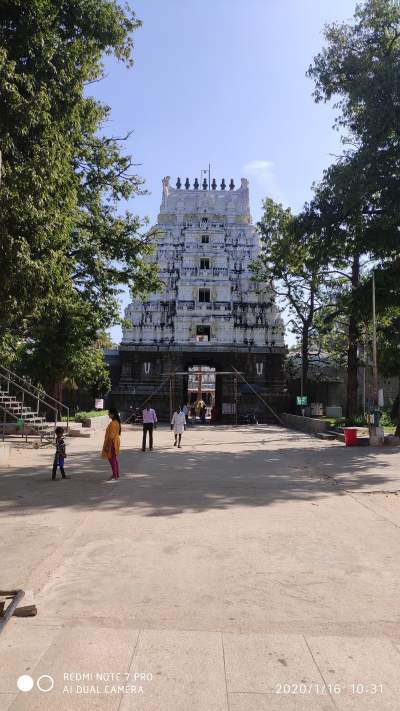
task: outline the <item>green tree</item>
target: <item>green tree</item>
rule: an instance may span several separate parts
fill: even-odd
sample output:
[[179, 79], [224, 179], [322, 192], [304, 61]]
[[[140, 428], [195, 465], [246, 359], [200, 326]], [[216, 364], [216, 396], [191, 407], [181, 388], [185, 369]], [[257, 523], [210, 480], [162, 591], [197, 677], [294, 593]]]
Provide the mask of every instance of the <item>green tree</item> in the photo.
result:
[[[63, 385], [68, 382], [75, 386], [90, 387], [96, 385], [95, 365], [89, 365], [95, 361], [99, 368], [100, 381], [105, 379], [106, 368], [102, 354], [102, 349], [99, 345], [90, 305], [83, 300], [79, 302], [67, 299], [64, 303], [59, 299], [53, 305], [32, 327], [29, 338], [22, 340], [17, 349], [18, 356], [16, 364], [21, 372], [31, 377], [60, 399]], [[97, 354], [101, 354], [102, 366]], [[92, 381], [88, 375], [93, 372]], [[97, 322], [100, 329], [101, 320]]]
[[399, 252], [400, 192], [400, 6], [399, 0], [369, 0], [357, 6], [353, 24], [330, 24], [325, 29], [326, 46], [315, 58], [307, 73], [315, 82], [314, 97], [316, 101], [333, 101], [338, 111], [336, 122], [337, 129], [343, 131], [343, 141], [347, 148], [342, 159], [351, 167], [358, 182], [358, 193], [362, 198], [365, 221], [363, 228], [366, 250], [379, 258], [385, 258]]
[[367, 200], [361, 189], [357, 171], [357, 163], [354, 158], [348, 157], [341, 162], [329, 168], [325, 173], [322, 181], [315, 189], [314, 198], [300, 219], [319, 237], [315, 241], [318, 256], [330, 277], [333, 288], [331, 298], [330, 315], [339, 317], [347, 322], [347, 346], [346, 350], [347, 382], [346, 415], [351, 420], [358, 412], [358, 357], [361, 333], [359, 326], [359, 317], [357, 295], [362, 279], [362, 263], [368, 260], [368, 248], [365, 235], [365, 225], [367, 221], [364, 208]]
[[326, 46], [315, 58], [308, 72], [315, 82], [315, 101], [334, 101], [338, 112], [336, 127], [344, 132], [343, 139], [346, 148], [341, 159], [326, 172], [321, 183], [317, 188], [312, 208], [326, 253], [326, 262], [330, 261], [334, 269], [340, 269], [349, 279], [350, 287], [340, 303], [347, 308], [348, 330], [348, 345], [347, 352], [348, 380], [347, 415], [354, 416], [357, 405], [357, 385], [358, 351], [361, 337], [357, 295], [362, 283], [361, 263], [365, 258], [374, 260], [378, 263], [399, 254], [400, 197], [399, 145], [400, 131], [400, 102], [399, 87], [400, 65], [400, 5], [398, 0], [370, 0], [357, 7], [353, 24], [332, 24], [325, 28]]
[[261, 237], [261, 253], [253, 265], [255, 279], [269, 282], [273, 291], [284, 306], [288, 308], [291, 317], [290, 324], [301, 345], [301, 378], [304, 390], [306, 393], [310, 354], [314, 340], [314, 326], [316, 317], [321, 307], [322, 287], [324, 275], [313, 233], [305, 229], [305, 221], [293, 216], [289, 208], [285, 209], [282, 205], [274, 202], [270, 197], [263, 202], [264, 213], [257, 227]]
[[[145, 262], [151, 248], [151, 239], [144, 232], [144, 222], [129, 212], [121, 214], [118, 203], [143, 193], [142, 181], [134, 172], [133, 159], [122, 152], [120, 140], [102, 133], [111, 110], [86, 94], [87, 85], [103, 77], [102, 55], [112, 54], [128, 65], [132, 66], [133, 34], [140, 24], [133, 10], [113, 0], [8, 0], [3, 3], [0, 18], [0, 147], [4, 158], [0, 193], [0, 255], [3, 277], [0, 283], [0, 341], [2, 353], [10, 354], [13, 342], [23, 342], [27, 356], [32, 355], [63, 337], [59, 326], [64, 319], [82, 327], [82, 342], [87, 343], [88, 331], [95, 342], [96, 334], [119, 320], [118, 294], [124, 285], [134, 292], [153, 289], [157, 283], [155, 268]], [[53, 381], [58, 383], [60, 358], [49, 355], [44, 370], [54, 366]], [[64, 353], [67, 364], [69, 341], [64, 333]], [[58, 324], [53, 314], [60, 316]]]

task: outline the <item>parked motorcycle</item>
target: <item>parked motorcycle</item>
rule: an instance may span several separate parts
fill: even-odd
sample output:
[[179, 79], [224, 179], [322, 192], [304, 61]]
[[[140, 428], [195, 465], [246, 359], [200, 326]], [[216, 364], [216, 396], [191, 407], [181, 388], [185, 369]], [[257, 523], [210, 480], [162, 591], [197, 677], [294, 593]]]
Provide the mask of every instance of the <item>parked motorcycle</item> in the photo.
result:
[[254, 424], [258, 424], [258, 420], [255, 412], [251, 412], [249, 413], [245, 413], [241, 415], [239, 415], [239, 423], [241, 424], [245, 424], [249, 425]]

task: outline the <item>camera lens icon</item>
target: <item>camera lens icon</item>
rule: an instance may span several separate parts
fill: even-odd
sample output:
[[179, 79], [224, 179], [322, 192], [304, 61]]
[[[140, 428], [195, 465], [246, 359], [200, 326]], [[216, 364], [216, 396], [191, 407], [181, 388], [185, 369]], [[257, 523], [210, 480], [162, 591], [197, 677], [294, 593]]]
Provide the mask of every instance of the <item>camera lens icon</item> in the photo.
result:
[[[39, 691], [46, 693], [52, 690], [54, 686], [54, 681], [53, 677], [47, 674], [43, 674], [37, 679], [36, 684]], [[19, 691], [23, 692], [27, 692], [31, 691], [34, 685], [34, 679], [29, 675], [21, 675], [17, 680], [17, 687]]]
[[17, 688], [22, 692], [27, 692], [31, 691], [34, 685], [34, 681], [30, 675], [21, 675], [17, 680]]
[[47, 674], [42, 674], [37, 680], [36, 684], [38, 689], [41, 691], [46, 693], [52, 690], [54, 686], [54, 678]]

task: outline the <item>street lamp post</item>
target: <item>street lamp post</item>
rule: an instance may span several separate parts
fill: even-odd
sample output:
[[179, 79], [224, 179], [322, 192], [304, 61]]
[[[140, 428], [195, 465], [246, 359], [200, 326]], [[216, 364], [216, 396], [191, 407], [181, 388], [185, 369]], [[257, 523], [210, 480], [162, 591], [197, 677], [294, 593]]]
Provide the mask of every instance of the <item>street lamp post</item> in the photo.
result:
[[373, 394], [372, 398], [373, 402], [373, 418], [369, 423], [369, 427], [370, 443], [375, 445], [383, 443], [381, 434], [378, 435], [378, 425], [375, 414], [378, 410], [379, 405], [378, 388], [378, 375], [377, 352], [376, 320], [376, 309], [375, 286], [375, 276], [373, 270], [372, 275], [372, 323], [373, 329], [372, 346], [373, 364], [372, 362], [373, 374]]
[[376, 310], [375, 287], [375, 276], [373, 271], [372, 276], [372, 306], [373, 328], [373, 344], [372, 342], [373, 350], [373, 396], [374, 408], [377, 409], [379, 404], [378, 399], [378, 378], [377, 355], [377, 347], [376, 324]]

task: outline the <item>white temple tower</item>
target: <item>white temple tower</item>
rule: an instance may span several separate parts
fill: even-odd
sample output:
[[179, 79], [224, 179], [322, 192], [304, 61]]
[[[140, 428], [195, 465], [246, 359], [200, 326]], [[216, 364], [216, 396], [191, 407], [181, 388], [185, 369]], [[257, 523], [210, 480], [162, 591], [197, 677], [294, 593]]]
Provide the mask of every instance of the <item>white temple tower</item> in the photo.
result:
[[232, 180], [227, 191], [223, 181], [218, 191], [214, 180], [212, 189], [196, 187], [182, 189], [178, 178], [177, 188], [171, 188], [168, 176], [163, 181], [163, 195], [158, 222], [157, 246], [153, 258], [160, 267], [160, 276], [165, 286], [163, 292], [153, 294], [144, 302], [136, 298], [127, 308], [124, 316], [131, 324], [123, 333], [122, 344], [153, 345], [187, 345], [207, 348], [215, 346], [245, 349], [249, 346], [279, 348], [284, 348], [284, 331], [282, 319], [275, 305], [273, 292], [268, 285], [252, 282], [250, 264], [259, 254], [259, 239], [250, 217], [248, 180], [242, 178], [240, 188], [235, 191]]
[[[191, 186], [188, 178], [183, 185], [178, 177], [175, 189], [170, 184], [170, 177], [163, 178], [162, 202], [156, 228], [155, 249], [151, 260], [157, 264], [164, 288], [143, 300], [135, 299], [125, 310], [126, 323], [119, 351], [119, 359], [112, 366], [113, 402], [123, 410], [151, 396], [162, 414], [171, 408], [171, 395], [159, 385], [173, 375], [175, 398], [183, 403], [192, 392], [196, 368], [203, 368], [211, 379], [214, 371], [215, 391], [212, 401], [222, 414], [251, 408], [259, 410], [256, 392], [273, 402], [275, 408], [282, 409], [285, 398], [283, 363], [285, 351], [283, 322], [269, 284], [253, 282], [250, 265], [260, 252], [259, 238], [250, 217], [248, 180], [242, 178], [238, 190], [231, 179], [228, 187], [223, 179], [218, 189], [214, 179], [210, 186], [205, 179], [200, 186], [197, 178]], [[239, 385], [226, 372], [233, 374], [235, 368], [244, 375], [250, 386]]]

